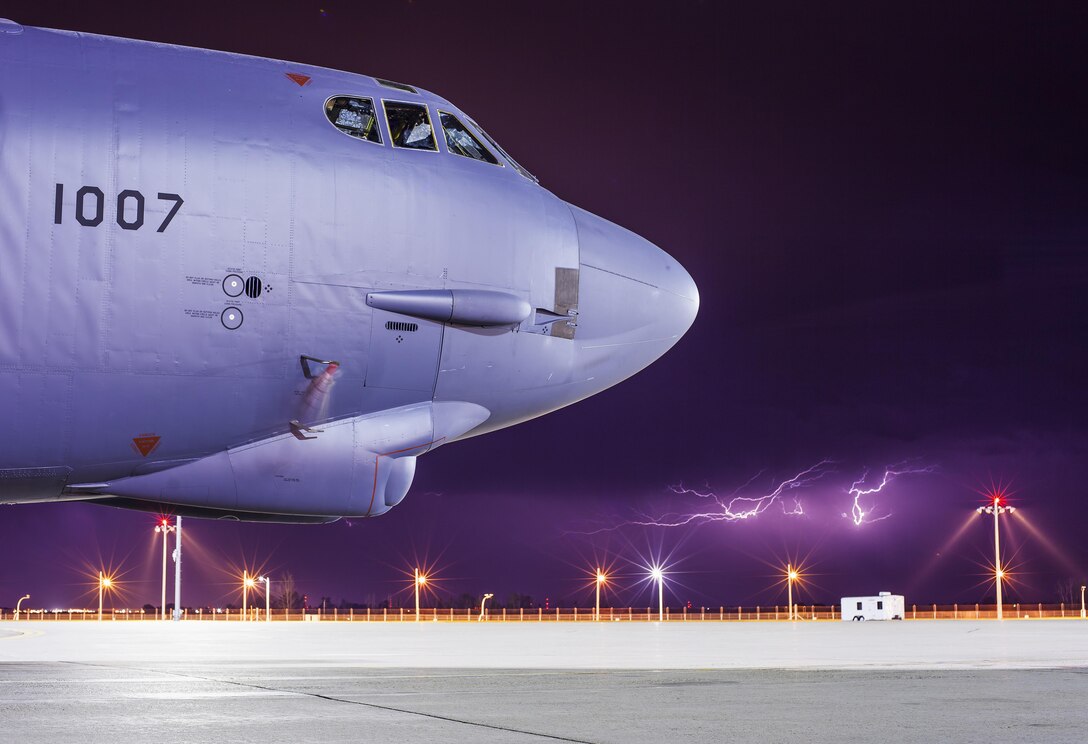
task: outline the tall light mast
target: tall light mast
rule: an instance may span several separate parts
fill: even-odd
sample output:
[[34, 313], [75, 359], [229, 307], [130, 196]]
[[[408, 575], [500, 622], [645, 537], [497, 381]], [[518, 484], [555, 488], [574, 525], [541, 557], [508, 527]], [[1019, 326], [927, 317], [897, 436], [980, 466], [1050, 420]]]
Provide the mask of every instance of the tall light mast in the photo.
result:
[[996, 595], [996, 615], [999, 620], [1003, 619], [1003, 608], [1002, 585], [1005, 576], [1005, 572], [1002, 566], [999, 538], [999, 518], [1001, 514], [1016, 512], [1013, 506], [1005, 506], [1001, 504], [1001, 493], [993, 495], [993, 503], [985, 507], [979, 507], [976, 511], [980, 514], [992, 514], [994, 518], [994, 539], [995, 557], [994, 564]]
[[176, 621], [180, 620], [182, 616], [181, 607], [181, 588], [182, 566], [182, 517], [178, 514], [175, 527], [176, 535], [174, 556], [175, 562], [175, 583], [173, 619]]
[[160, 615], [160, 619], [165, 620], [166, 616], [165, 612], [167, 581], [167, 566], [168, 534], [175, 531], [175, 527], [170, 525], [167, 517], [163, 517], [160, 522], [153, 530], [157, 533], [161, 533], [163, 538], [162, 561], [162, 573]]

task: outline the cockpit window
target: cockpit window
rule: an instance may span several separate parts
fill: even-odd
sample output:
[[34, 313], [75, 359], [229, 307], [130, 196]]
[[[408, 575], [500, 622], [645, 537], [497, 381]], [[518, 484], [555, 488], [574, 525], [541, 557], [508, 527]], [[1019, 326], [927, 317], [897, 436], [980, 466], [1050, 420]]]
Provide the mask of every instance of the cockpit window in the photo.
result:
[[402, 148], [437, 151], [437, 147], [429, 115], [426, 106], [419, 104], [382, 100], [393, 145]]
[[325, 102], [325, 111], [330, 122], [340, 131], [353, 137], [380, 144], [382, 142], [373, 102], [370, 98], [339, 96], [330, 98]]
[[467, 121], [486, 139], [488, 143], [506, 159], [520, 174], [533, 181], [539, 183], [538, 179], [514, 160], [488, 133], [473, 120], [466, 116]]
[[454, 154], [493, 164], [500, 165], [498, 160], [456, 117], [449, 113], [438, 111], [448, 151]]

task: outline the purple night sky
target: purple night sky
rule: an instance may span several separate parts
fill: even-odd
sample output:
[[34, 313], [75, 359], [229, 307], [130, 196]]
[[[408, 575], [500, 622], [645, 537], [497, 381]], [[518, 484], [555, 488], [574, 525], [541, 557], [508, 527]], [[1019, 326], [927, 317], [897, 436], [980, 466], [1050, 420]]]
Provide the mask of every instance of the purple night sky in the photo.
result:
[[[2, 14], [22, 23], [241, 52], [381, 76], [431, 89], [468, 111], [556, 195], [646, 236], [680, 260], [700, 285], [702, 310], [691, 332], [659, 362], [612, 390], [549, 416], [426, 455], [406, 502], [382, 518], [319, 527], [187, 521], [185, 604], [239, 603], [236, 578], [243, 564], [293, 576], [301, 594], [374, 603], [407, 590], [406, 573], [418, 557], [438, 566], [440, 595], [528, 593], [534, 601], [593, 602], [584, 574], [598, 559], [626, 575], [608, 601], [619, 606], [651, 603], [635, 564], [652, 549], [673, 555], [673, 606], [785, 604], [776, 565], [806, 555], [812, 581], [802, 602], [891, 589], [918, 603], [991, 601], [982, 573], [992, 553], [992, 525], [973, 514], [990, 482], [1007, 484], [1022, 518], [1006, 519], [1006, 555], [1020, 575], [1010, 601], [1059, 602], [1059, 583], [1088, 579], [1086, 488], [1088, 477], [1088, 61], [1088, 8], [1083, 3], [987, 4], [628, 2], [326, 2], [182, 4], [6, 2]], [[103, 560], [123, 570], [129, 606], [157, 603], [161, 554], [150, 515], [81, 504], [3, 507], [0, 523], [0, 606], [30, 591], [35, 607], [89, 606], [91, 585], [85, 575]], [[677, 484], [725, 494], [756, 495], [827, 457], [827, 475], [750, 520], [666, 529], [621, 525], [650, 516], [717, 506], [712, 501], [670, 491]], [[881, 521], [854, 526], [847, 488], [869, 468], [871, 480], [902, 461], [934, 472], [902, 476], [864, 502]], [[805, 514], [786, 516], [797, 496]]]

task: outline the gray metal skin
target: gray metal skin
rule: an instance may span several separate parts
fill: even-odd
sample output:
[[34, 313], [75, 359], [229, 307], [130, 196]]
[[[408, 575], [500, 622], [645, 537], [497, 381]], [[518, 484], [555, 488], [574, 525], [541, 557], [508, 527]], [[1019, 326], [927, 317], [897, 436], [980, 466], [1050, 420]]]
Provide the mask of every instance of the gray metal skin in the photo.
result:
[[[12, 422], [0, 432], [0, 502], [20, 503], [75, 499], [204, 517], [305, 523], [382, 514], [401, 500], [410, 486], [418, 456], [442, 444], [493, 431], [558, 409], [613, 386], [659, 358], [688, 330], [699, 308], [696, 285], [677, 261], [641, 237], [562, 201], [519, 171], [497, 151], [498, 166], [449, 153], [437, 121], [441, 110], [474, 127], [456, 106], [430, 92], [393, 90], [366, 76], [287, 62], [0, 22], [0, 392]], [[437, 152], [393, 148], [381, 101], [425, 102], [436, 129]], [[342, 95], [372, 98], [378, 111], [382, 145], [338, 132], [324, 113], [326, 99]], [[242, 289], [252, 276], [260, 280], [261, 294], [251, 297]]]

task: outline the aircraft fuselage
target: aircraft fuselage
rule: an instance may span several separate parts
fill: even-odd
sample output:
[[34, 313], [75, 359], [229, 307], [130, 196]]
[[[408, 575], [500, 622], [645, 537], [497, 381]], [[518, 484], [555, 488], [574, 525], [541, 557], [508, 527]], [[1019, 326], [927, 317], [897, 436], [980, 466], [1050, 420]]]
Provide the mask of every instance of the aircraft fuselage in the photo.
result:
[[[527, 177], [499, 150], [490, 162], [458, 154], [440, 122], [451, 116], [496, 151], [460, 108], [426, 91], [389, 87], [370, 77], [279, 61], [84, 34], [27, 28], [0, 34], [0, 390], [15, 423], [0, 434], [0, 500], [11, 502], [118, 497], [117, 504], [250, 515], [338, 516], [382, 513], [372, 498], [318, 498], [315, 492], [358, 489], [385, 458], [414, 457], [441, 443], [509, 426], [592, 395], [635, 373], [669, 349], [692, 323], [699, 303], [694, 284], [676, 261], [638, 236], [567, 204]], [[389, 111], [398, 107], [428, 115], [435, 149], [397, 147]], [[330, 118], [330, 101], [372, 101], [377, 142], [348, 134]], [[270, 502], [243, 499], [236, 483], [219, 495], [215, 483], [275, 469], [288, 491]], [[347, 421], [353, 421], [346, 459], [331, 454], [325, 469], [351, 471], [314, 480], [317, 467], [301, 465], [295, 482], [288, 462], [304, 462]], [[203, 472], [192, 464], [273, 439], [278, 455], [244, 467], [233, 453], [225, 470]], [[402, 431], [407, 455], [391, 454], [366, 440], [421, 414], [427, 415]]]

